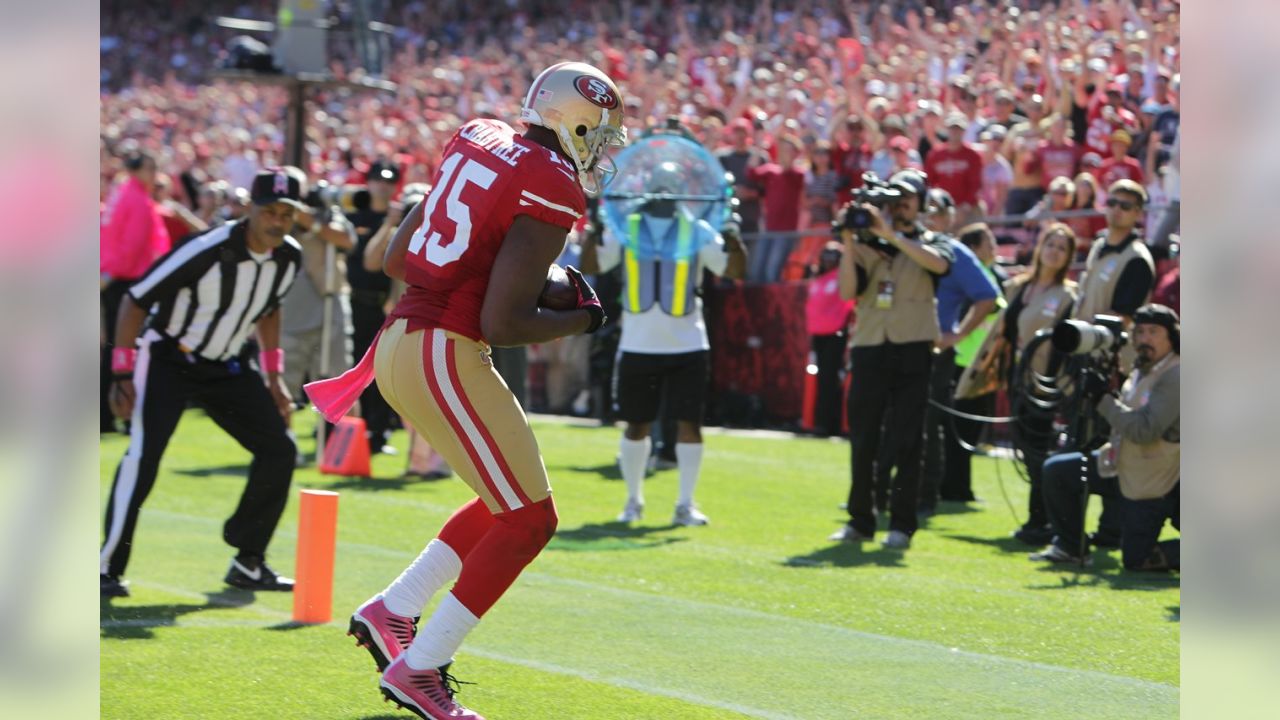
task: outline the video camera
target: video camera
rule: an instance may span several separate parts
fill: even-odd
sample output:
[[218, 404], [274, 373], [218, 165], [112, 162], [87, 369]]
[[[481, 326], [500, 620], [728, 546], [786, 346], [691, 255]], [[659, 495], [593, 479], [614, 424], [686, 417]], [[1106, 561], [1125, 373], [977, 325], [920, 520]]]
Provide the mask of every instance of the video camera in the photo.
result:
[[1052, 339], [1053, 346], [1062, 353], [1073, 355], [1085, 355], [1097, 352], [1113, 354], [1119, 351], [1128, 341], [1128, 334], [1120, 317], [1108, 315], [1096, 315], [1091, 322], [1075, 319], [1062, 320], [1053, 330]]
[[863, 186], [853, 192], [853, 202], [845, 207], [837, 216], [832, 224], [832, 235], [839, 239], [845, 230], [853, 232], [857, 242], [871, 245], [892, 255], [897, 253], [897, 248], [869, 230], [873, 221], [867, 205], [882, 209], [903, 195], [900, 189], [892, 186], [883, 180], [874, 172], [868, 171], [862, 174]]
[[[855, 204], [842, 214], [842, 221], [837, 229], [842, 230], [846, 229], [855, 231], [868, 229], [871, 225], [871, 215], [867, 209], [860, 205], [869, 205], [879, 208], [884, 208], [892, 201], [902, 197], [901, 190], [891, 186], [874, 172], [868, 171], [861, 174], [863, 186], [854, 191], [853, 198]], [[868, 242], [863, 234], [859, 234], [859, 241]]]

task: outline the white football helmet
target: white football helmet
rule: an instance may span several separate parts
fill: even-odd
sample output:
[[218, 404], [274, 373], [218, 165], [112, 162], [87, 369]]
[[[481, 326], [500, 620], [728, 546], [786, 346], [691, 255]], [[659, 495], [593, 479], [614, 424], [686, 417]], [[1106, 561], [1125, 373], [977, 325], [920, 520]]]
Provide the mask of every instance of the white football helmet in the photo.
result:
[[623, 99], [615, 83], [603, 72], [589, 64], [577, 62], [562, 62], [547, 68], [534, 80], [522, 104], [521, 120], [527, 124], [544, 127], [555, 133], [563, 150], [573, 161], [583, 182], [584, 190], [593, 195], [599, 192], [613, 172], [612, 160], [606, 154], [608, 146], [625, 145], [627, 134], [623, 122]]

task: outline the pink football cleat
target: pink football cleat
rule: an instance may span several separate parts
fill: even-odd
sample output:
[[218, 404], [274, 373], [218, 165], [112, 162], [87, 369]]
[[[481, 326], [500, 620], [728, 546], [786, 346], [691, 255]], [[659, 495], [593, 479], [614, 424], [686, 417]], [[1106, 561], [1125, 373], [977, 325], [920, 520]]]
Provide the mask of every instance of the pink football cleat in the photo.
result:
[[399, 706], [409, 710], [425, 720], [485, 720], [482, 716], [456, 703], [453, 698], [459, 682], [448, 673], [448, 665], [438, 669], [417, 670], [410, 668], [403, 656], [392, 662], [382, 676], [380, 686], [385, 699], [394, 702]]
[[380, 672], [385, 670], [412, 642], [416, 634], [417, 619], [398, 615], [393, 613], [387, 609], [380, 594], [360, 606], [351, 617], [348, 634], [357, 638], [357, 644], [366, 648], [372, 656]]

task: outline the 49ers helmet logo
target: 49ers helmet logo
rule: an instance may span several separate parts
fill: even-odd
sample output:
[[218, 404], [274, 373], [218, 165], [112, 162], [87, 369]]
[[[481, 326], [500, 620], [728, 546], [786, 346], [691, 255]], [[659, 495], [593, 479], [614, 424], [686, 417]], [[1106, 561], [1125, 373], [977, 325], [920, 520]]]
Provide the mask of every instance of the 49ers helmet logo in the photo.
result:
[[587, 75], [581, 75], [574, 79], [574, 87], [584, 97], [594, 104], [606, 109], [615, 109], [619, 103], [616, 96], [605, 82], [598, 78]]

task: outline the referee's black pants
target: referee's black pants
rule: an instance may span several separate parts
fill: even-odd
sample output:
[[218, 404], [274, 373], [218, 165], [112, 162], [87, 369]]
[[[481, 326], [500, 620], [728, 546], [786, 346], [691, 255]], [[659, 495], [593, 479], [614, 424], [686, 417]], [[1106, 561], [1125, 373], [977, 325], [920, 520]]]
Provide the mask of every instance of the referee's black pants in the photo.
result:
[[141, 506], [154, 485], [163, 452], [189, 400], [198, 401], [217, 424], [253, 454], [246, 485], [237, 508], [224, 525], [223, 540], [243, 554], [263, 556], [286, 504], [296, 459], [296, 447], [261, 376], [245, 362], [221, 363], [189, 359], [171, 339], [141, 343], [135, 373], [136, 402], [131, 423], [130, 445], [116, 472], [105, 516], [105, 538], [100, 557], [101, 574], [123, 576], [132, 548], [132, 539]]
[[920, 486], [925, 414], [929, 389], [929, 375], [932, 362], [932, 343], [928, 341], [853, 348], [851, 352], [851, 378], [847, 409], [850, 432], [851, 456], [851, 485], [847, 505], [852, 527], [863, 535], [873, 536], [876, 526], [873, 504], [874, 467], [883, 429], [890, 434], [888, 446], [893, 448], [895, 472], [890, 501], [890, 529], [912, 535], [917, 528], [917, 503]]

